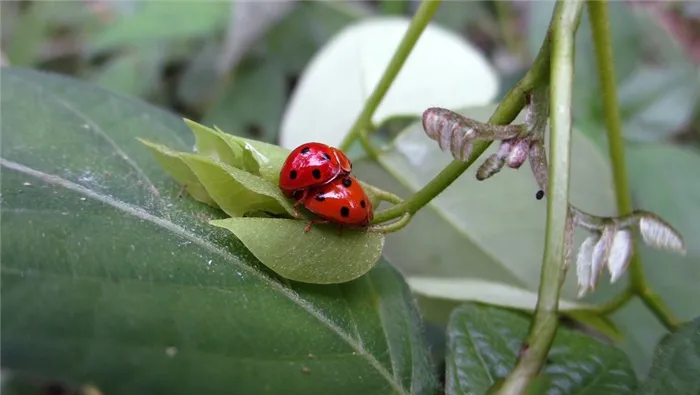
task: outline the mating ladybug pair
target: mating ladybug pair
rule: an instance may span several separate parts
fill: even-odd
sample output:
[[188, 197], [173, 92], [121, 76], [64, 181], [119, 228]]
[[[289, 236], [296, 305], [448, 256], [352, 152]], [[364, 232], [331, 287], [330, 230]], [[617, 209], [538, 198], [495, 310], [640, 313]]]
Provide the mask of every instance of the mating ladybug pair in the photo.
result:
[[351, 175], [352, 165], [347, 156], [340, 150], [322, 143], [314, 142], [303, 144], [292, 151], [284, 162], [280, 175], [279, 187], [286, 196], [295, 200], [294, 209], [298, 217], [297, 206], [300, 204], [323, 219], [311, 220], [305, 229], [305, 233], [309, 231], [314, 223], [335, 223], [341, 226], [354, 227], [366, 226], [373, 218], [373, 211], [371, 202], [357, 179]]

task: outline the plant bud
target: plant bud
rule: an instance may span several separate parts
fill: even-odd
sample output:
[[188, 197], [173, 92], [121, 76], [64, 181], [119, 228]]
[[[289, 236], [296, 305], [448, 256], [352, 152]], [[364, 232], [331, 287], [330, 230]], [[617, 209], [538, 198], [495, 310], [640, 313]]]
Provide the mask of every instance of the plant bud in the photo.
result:
[[527, 139], [521, 139], [523, 140], [516, 141], [506, 158], [506, 164], [511, 168], [518, 169], [525, 161], [527, 159], [530, 147], [530, 141]]
[[487, 158], [481, 166], [477, 169], [476, 176], [477, 180], [482, 181], [492, 176], [500, 171], [504, 165], [504, 159], [500, 158], [496, 152]]
[[631, 258], [633, 249], [633, 240], [631, 232], [627, 229], [623, 229], [615, 233], [615, 234], [610, 251], [607, 265], [611, 278], [611, 283], [615, 283], [620, 278], [627, 268]]
[[685, 255], [686, 251], [682, 237], [674, 228], [659, 218], [649, 213], [641, 217], [639, 223], [639, 229], [643, 239], [646, 244], [654, 248], [667, 250]]
[[576, 262], [577, 278], [579, 287], [578, 296], [580, 298], [586, 295], [590, 287], [592, 275], [592, 257], [593, 249], [598, 239], [594, 234], [586, 238], [579, 248]]
[[592, 289], [595, 289], [599, 276], [604, 267], [607, 263], [610, 253], [616, 231], [614, 227], [610, 226], [606, 226], [600, 238], [593, 248], [592, 257], [591, 281], [590, 285]]

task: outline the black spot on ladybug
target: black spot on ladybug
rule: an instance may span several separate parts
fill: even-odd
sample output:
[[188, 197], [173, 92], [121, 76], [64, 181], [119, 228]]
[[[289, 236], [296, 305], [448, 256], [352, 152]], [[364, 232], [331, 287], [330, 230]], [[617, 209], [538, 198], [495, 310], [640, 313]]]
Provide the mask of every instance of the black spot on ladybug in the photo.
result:
[[340, 211], [341, 216], [344, 217], [348, 217], [349, 215], [349, 211], [350, 211], [348, 207], [344, 206], [343, 206]]
[[302, 149], [300, 153], [303, 154], [307, 154], [310, 150], [310, 148], [309, 147], [306, 147], [302, 148]]
[[297, 172], [296, 170], [292, 170], [289, 175], [289, 177], [293, 180], [297, 178]]
[[323, 202], [325, 199], [325, 197], [321, 195], [316, 195], [315, 197], [315, 201], [316, 200], [320, 202]]
[[536, 198], [537, 200], [541, 200], [544, 196], [544, 192], [543, 190], [539, 190], [536, 194]]
[[313, 171], [312, 169], [312, 174], [313, 178], [318, 179], [322, 178], [321, 177], [321, 173], [319, 169], [314, 169]]
[[329, 161], [331, 159], [329, 155], [326, 153], [322, 153], [323, 156], [326, 161]]
[[366, 208], [366, 204], [365, 200], [361, 200], [360, 202], [360, 206], [363, 208]]
[[349, 188], [352, 184], [352, 182], [350, 178], [347, 178], [343, 179], [342, 183], [344, 187]]

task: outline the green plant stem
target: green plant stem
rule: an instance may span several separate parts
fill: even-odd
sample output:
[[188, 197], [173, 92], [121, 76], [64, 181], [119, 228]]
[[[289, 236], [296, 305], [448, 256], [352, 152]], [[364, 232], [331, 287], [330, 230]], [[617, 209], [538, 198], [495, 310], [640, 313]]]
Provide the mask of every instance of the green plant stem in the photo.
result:
[[[625, 151], [615, 80], [613, 52], [608, 12], [608, 5], [606, 1], [595, 0], [587, 2], [594, 43], [600, 86], [601, 86], [605, 125], [607, 130], [609, 153], [611, 159], [618, 211], [620, 216], [632, 213], [633, 209], [626, 170]], [[635, 248], [630, 264], [631, 287], [634, 292], [654, 314], [670, 331], [678, 327], [678, 323], [671, 312], [663, 301], [651, 291], [647, 283], [638, 250]]]
[[614, 312], [626, 304], [635, 295], [634, 291], [631, 286], [627, 286], [623, 291], [609, 300], [603, 303], [596, 307], [595, 312], [600, 315], [608, 315]]
[[[492, 141], [476, 141], [472, 153], [467, 161], [453, 161], [448, 165], [431, 181], [402, 203], [376, 213], [373, 223], [379, 223], [403, 216], [405, 213], [414, 214], [449, 186], [471, 166], [492, 143]], [[535, 85], [548, 78], [550, 67], [550, 47], [549, 40], [545, 39], [531, 68], [526, 74], [508, 93], [489, 119], [489, 123], [502, 125], [511, 123], [518, 115], [524, 106], [526, 95], [532, 90]]]
[[363, 109], [348, 133], [338, 147], [342, 150], [347, 151], [352, 143], [360, 136], [361, 131], [369, 126], [373, 115], [395, 79], [422, 33], [431, 20], [441, 4], [442, 0], [423, 0], [416, 12], [409, 27], [375, 89], [367, 100]]
[[552, 42], [550, 112], [550, 147], [549, 186], [547, 204], [547, 221], [544, 254], [536, 309], [525, 348], [513, 370], [505, 379], [498, 393], [505, 394], [522, 394], [542, 368], [556, 333], [558, 318], [558, 305], [560, 289], [565, 277], [565, 241], [567, 233], [573, 231], [566, 226], [569, 219], [569, 180], [571, 145], [572, 113], [571, 109], [574, 66], [574, 51], [575, 35], [583, 7], [583, 1], [567, 1], [556, 3], [552, 20]]
[[406, 213], [403, 217], [396, 221], [388, 224], [375, 225], [370, 228], [371, 231], [379, 232], [384, 234], [396, 232], [406, 227], [412, 218], [410, 214]]

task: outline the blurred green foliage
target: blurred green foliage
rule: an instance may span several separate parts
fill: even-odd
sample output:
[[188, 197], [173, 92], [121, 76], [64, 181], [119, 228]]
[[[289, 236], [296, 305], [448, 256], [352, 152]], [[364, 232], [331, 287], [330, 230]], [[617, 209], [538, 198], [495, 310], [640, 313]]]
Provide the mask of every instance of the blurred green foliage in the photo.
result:
[[[216, 125], [231, 134], [277, 143], [280, 121], [293, 87], [313, 56], [333, 35], [355, 21], [373, 15], [410, 15], [416, 7], [415, 1], [297, 2], [274, 18], [269, 18], [274, 11], [247, 8], [254, 2], [134, 1], [0, 1], [3, 60], [13, 66], [28, 67], [77, 77], [122, 94], [138, 98], [207, 125]], [[610, 1], [616, 68], [625, 134], [631, 148], [628, 155], [631, 184], [637, 201], [681, 224], [691, 247], [698, 238], [696, 217], [699, 213], [695, 165], [700, 159], [700, 83], [696, 43], [659, 23], [673, 16], [698, 30], [700, 14], [690, 3], [649, 9]], [[503, 95], [524, 74], [541, 43], [551, 14], [552, 2], [445, 1], [434, 21], [464, 36], [482, 50], [500, 73]], [[687, 297], [696, 287], [695, 275], [700, 253], [692, 246], [688, 258], [677, 258], [643, 250], [643, 258], [652, 275], [650, 280], [684, 321], [693, 317], [697, 309], [695, 301]], [[575, 125], [605, 149], [600, 99], [589, 27], [585, 14], [577, 39]], [[630, 335], [623, 345], [639, 375], [651, 365], [650, 353], [662, 328], [636, 303], [612, 317]], [[600, 291], [590, 300], [603, 301], [615, 293], [612, 287], [602, 283]], [[670, 370], [680, 362], [656, 359], [654, 364]], [[437, 232], [459, 237], [453, 227], [443, 225]], [[444, 347], [444, 332], [430, 340], [439, 348]], [[662, 350], [682, 343], [674, 338], [661, 345]], [[409, 228], [402, 237], [421, 239], [422, 232], [412, 236]], [[671, 263], [680, 268], [676, 271], [666, 270]], [[649, 381], [665, 383], [653, 374]], [[430, 210], [421, 215], [437, 215]]]

